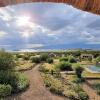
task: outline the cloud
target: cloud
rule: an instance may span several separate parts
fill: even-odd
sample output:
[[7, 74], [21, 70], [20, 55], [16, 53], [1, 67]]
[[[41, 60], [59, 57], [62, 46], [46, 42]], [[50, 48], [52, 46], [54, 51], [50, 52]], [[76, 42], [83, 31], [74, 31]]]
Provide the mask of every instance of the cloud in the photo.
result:
[[[81, 46], [85, 47], [85, 45], [89, 44], [93, 45], [100, 44], [100, 28], [99, 30], [100, 25], [99, 24], [100, 16], [99, 16], [82, 11], [76, 9], [71, 6], [66, 5], [64, 4], [44, 3], [33, 3], [31, 4], [24, 4], [13, 6], [6, 7], [4, 8], [0, 8], [0, 30], [2, 30], [0, 35], [0, 37], [3, 36], [0, 39], [0, 43], [1, 47], [4, 45], [10, 45], [9, 49], [37, 48], [42, 48], [46, 46], [54, 46], [56, 49], [56, 45], [60, 47], [60, 45], [68, 45], [77, 44], [72, 46], [74, 46], [78, 45], [80, 48]], [[5, 33], [1, 33], [3, 32], [5, 32]]]
[[8, 9], [6, 8], [0, 8], [0, 18], [4, 21], [11, 21], [12, 20], [12, 16], [10, 14]]
[[2, 37], [6, 35], [7, 35], [7, 33], [3, 31], [0, 31], [0, 37]]

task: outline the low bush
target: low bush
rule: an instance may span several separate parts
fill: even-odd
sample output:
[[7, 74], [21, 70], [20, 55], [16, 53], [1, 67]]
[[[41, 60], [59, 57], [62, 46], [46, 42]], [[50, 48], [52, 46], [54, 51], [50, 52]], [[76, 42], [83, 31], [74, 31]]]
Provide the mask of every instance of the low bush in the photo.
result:
[[79, 94], [80, 100], [88, 100], [89, 98], [89, 96], [85, 93], [87, 92], [84, 92], [80, 91]]
[[70, 89], [63, 92], [63, 94], [64, 96], [70, 98], [72, 100], [78, 100], [78, 97], [77, 93], [74, 93], [76, 92]]
[[16, 57], [19, 58], [23, 58], [24, 55], [18, 54], [16, 54]]
[[77, 61], [75, 57], [69, 57], [69, 62], [72, 63], [76, 63]]
[[85, 91], [84, 93], [84, 91], [81, 87], [79, 83], [73, 83], [73, 87], [75, 91], [78, 95], [78, 96], [80, 99], [81, 100], [88, 100], [89, 97], [88, 96], [86, 93]]
[[52, 62], [53, 64], [53, 59], [52, 58], [48, 58], [47, 61], [47, 63], [51, 64]]
[[4, 85], [0, 84], [0, 97], [4, 97], [10, 95], [11, 95], [12, 87], [9, 85]]
[[100, 95], [100, 89], [97, 89], [97, 94]]
[[26, 55], [24, 56], [23, 57], [24, 60], [29, 60], [31, 58], [27, 55]]
[[16, 84], [17, 82], [17, 90], [14, 92], [18, 91], [21, 91], [28, 87], [29, 83], [28, 81], [23, 74], [19, 73], [16, 74], [17, 80]]
[[12, 92], [15, 93], [21, 91], [27, 87], [29, 83], [27, 79], [26, 79], [24, 75], [18, 72], [4, 71], [0, 71], [0, 83], [3, 84], [7, 84], [11, 85], [12, 89]]
[[11, 54], [4, 51], [0, 51], [0, 70], [9, 70], [14, 68], [15, 66], [14, 59], [13, 61], [13, 56]]
[[24, 75], [18, 72], [15, 73], [11, 75], [9, 80], [8, 83], [9, 84], [12, 86], [12, 92], [15, 93], [19, 92], [27, 88], [29, 84], [28, 80], [26, 79]]
[[62, 71], [72, 71], [73, 69], [72, 70], [72, 65], [70, 63], [66, 62], [60, 62], [57, 66], [56, 64], [56, 68], [58, 68]]
[[92, 85], [92, 86], [96, 91], [99, 96], [100, 94], [100, 83], [95, 83], [93, 84]]
[[41, 58], [39, 57], [33, 57], [32, 60], [33, 63], [40, 63], [41, 62]]
[[40, 65], [39, 71], [45, 73], [49, 72], [49, 69], [45, 68], [46, 67], [42, 65], [41, 67]]
[[75, 72], [77, 76], [77, 78], [82, 79], [82, 73], [84, 70], [84, 69], [80, 64], [76, 64], [75, 69], [74, 67], [75, 71]]
[[76, 92], [79, 93], [80, 91], [84, 91], [83, 90], [79, 84], [77, 83], [73, 83], [73, 87]]
[[41, 61], [46, 61], [48, 58], [48, 54], [41, 54], [40, 59], [41, 57]]
[[60, 61], [68, 61], [68, 58], [67, 57], [64, 57], [60, 58]]
[[53, 77], [48, 75], [44, 75], [43, 77], [46, 87], [48, 87], [49, 90], [53, 93], [57, 94], [62, 95], [63, 87], [61, 82], [55, 78], [53, 78]]
[[85, 82], [85, 80], [82, 76], [82, 78], [78, 78], [77, 76], [75, 77], [74, 77], [70, 80], [75, 83], [80, 83]]
[[15, 72], [14, 69], [15, 65], [14, 60], [12, 54], [8, 53], [4, 51], [1, 51], [0, 54], [0, 85], [1, 83], [0, 88], [0, 97], [2, 97], [12, 94], [10, 93], [15, 93], [21, 91], [27, 87], [28, 86], [28, 82], [26, 78], [25, 79], [24, 75], [18, 72]]

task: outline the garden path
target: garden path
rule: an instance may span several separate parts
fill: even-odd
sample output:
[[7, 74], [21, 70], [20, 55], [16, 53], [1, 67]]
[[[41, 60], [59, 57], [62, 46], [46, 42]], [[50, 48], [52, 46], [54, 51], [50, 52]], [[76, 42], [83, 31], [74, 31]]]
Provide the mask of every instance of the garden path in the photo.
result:
[[39, 71], [38, 70], [38, 69], [40, 65], [36, 65], [32, 70], [25, 71], [24, 73], [29, 80], [30, 82], [30, 87], [24, 92], [11, 96], [4, 100], [67, 100], [69, 99], [65, 98], [55, 95], [51, 94], [45, 87], [41, 76]]

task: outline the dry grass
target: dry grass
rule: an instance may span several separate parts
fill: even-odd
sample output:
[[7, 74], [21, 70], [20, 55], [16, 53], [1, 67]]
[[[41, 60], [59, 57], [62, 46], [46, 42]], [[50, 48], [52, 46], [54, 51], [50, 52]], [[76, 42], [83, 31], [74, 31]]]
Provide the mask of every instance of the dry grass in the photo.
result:
[[45, 64], [43, 65], [45, 68], [46, 69], [49, 71], [54, 70], [54, 64], [43, 63]]
[[20, 70], [27, 69], [33, 66], [33, 65], [34, 64], [29, 61], [18, 61], [18, 63], [16, 67], [16, 70]]

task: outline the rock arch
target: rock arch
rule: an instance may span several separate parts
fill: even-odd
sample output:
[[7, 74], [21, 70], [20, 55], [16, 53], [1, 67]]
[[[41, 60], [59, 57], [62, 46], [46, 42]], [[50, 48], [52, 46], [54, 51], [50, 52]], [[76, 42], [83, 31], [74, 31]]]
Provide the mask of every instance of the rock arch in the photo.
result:
[[0, 0], [0, 7], [4, 7], [4, 6], [17, 4], [24, 3], [38, 2], [50, 2], [61, 3], [65, 3], [73, 6], [79, 9], [90, 12], [97, 14], [100, 14], [100, 0]]

